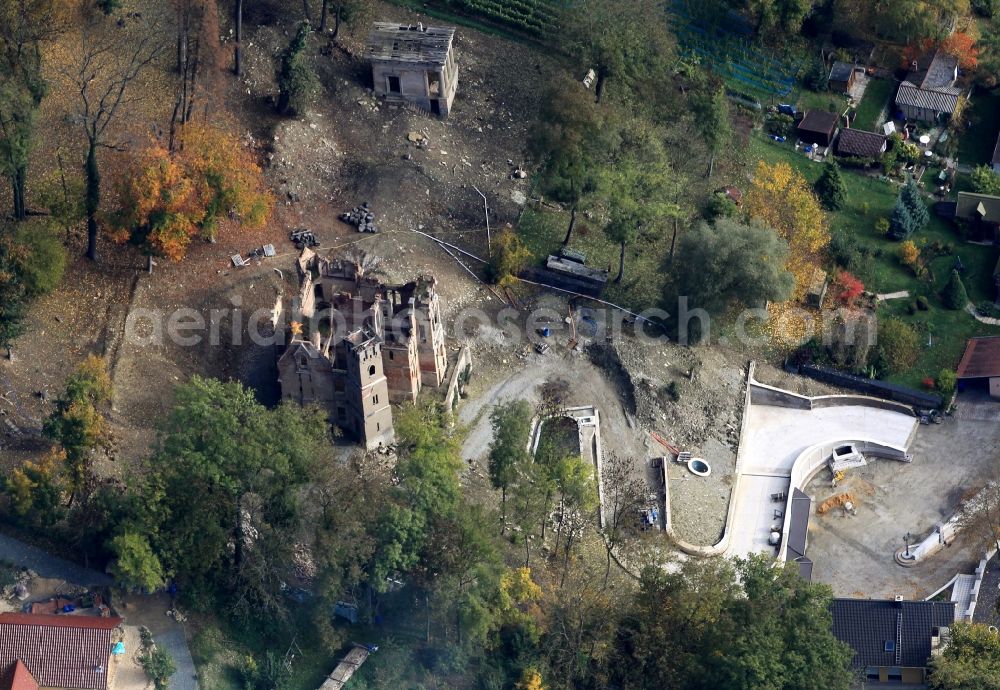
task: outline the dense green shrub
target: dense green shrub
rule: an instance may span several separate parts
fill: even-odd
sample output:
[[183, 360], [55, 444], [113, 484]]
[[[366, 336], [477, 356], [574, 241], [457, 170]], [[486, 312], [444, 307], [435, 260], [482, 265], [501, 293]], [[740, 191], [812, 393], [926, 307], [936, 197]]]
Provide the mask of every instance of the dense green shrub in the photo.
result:
[[794, 125], [794, 121], [792, 117], [785, 114], [779, 113], [769, 117], [766, 121], [766, 128], [769, 133], [779, 136], [787, 136], [792, 132]]
[[96, 7], [106, 15], [110, 15], [122, 7], [122, 0], [96, 0]]
[[955, 310], [964, 309], [968, 303], [968, 296], [963, 282], [957, 270], [953, 269], [946, 285], [941, 295], [943, 303], [950, 309]]
[[294, 115], [303, 113], [311, 100], [319, 89], [319, 81], [306, 53], [307, 38], [311, 32], [309, 22], [301, 22], [296, 34], [282, 55], [277, 76], [278, 93], [277, 110], [280, 114]]
[[35, 297], [46, 294], [59, 285], [64, 275], [67, 256], [66, 250], [54, 227], [47, 220], [33, 218], [19, 225], [14, 240], [28, 252], [28, 260], [21, 263], [20, 276], [24, 283], [27, 297]]
[[808, 89], [818, 92], [827, 90], [829, 72], [824, 62], [817, 56], [809, 65], [803, 76], [803, 83]]
[[153, 683], [155, 690], [166, 690], [169, 686], [169, 679], [177, 670], [173, 659], [166, 650], [160, 647], [150, 646], [143, 650], [139, 656], [139, 660], [146, 674]]
[[930, 307], [929, 302], [926, 296], [921, 295], [916, 298], [916, 304], [919, 310], [924, 311], [928, 311]]
[[942, 369], [939, 373], [936, 379], [936, 386], [940, 392], [946, 395], [951, 395], [955, 390], [957, 383], [957, 377], [956, 372], [948, 369]]
[[994, 302], [987, 300], [985, 300], [978, 303], [975, 308], [976, 313], [981, 316], [991, 318], [1000, 318], [1000, 310]]
[[975, 13], [987, 18], [993, 18], [1000, 10], [1000, 0], [971, 0], [971, 7]]
[[815, 191], [824, 208], [830, 211], [840, 210], [846, 202], [846, 184], [836, 162], [830, 161], [825, 163], [823, 172], [815, 185]]
[[878, 362], [877, 367], [880, 371], [891, 374], [905, 371], [914, 365], [920, 353], [920, 338], [915, 328], [898, 317], [890, 317], [879, 322], [877, 341]]

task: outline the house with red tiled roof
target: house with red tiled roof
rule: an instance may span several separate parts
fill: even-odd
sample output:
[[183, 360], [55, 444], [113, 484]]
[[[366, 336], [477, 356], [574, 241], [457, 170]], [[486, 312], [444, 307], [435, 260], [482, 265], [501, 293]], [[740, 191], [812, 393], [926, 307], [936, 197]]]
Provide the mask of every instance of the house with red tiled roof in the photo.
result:
[[39, 686], [32, 676], [23, 662], [17, 660], [10, 666], [0, 679], [0, 690], [39, 690]]
[[971, 337], [967, 342], [967, 346], [959, 365], [956, 374], [960, 390], [976, 387], [984, 391], [988, 391], [990, 396], [995, 399], [1000, 399], [1000, 336]]
[[75, 615], [47, 615], [12, 613], [0, 614], [0, 690], [109, 690], [113, 688], [115, 667], [112, 658], [112, 647], [121, 636], [122, 618]]

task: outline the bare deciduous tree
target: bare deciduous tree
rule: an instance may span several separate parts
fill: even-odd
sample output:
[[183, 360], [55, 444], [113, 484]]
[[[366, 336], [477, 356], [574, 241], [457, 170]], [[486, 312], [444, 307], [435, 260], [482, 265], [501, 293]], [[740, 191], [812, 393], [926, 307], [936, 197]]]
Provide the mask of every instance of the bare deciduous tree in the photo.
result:
[[633, 458], [620, 456], [614, 452], [609, 452], [605, 457], [602, 468], [603, 492], [603, 504], [600, 509], [603, 513], [604, 523], [602, 534], [606, 552], [606, 565], [604, 581], [606, 587], [610, 573], [614, 549], [620, 545], [630, 528], [637, 520], [639, 512], [647, 507], [647, 487], [645, 479], [637, 472]]
[[183, 128], [192, 118], [196, 101], [203, 101], [205, 114], [209, 111], [210, 99], [200, 99], [199, 95], [215, 91], [215, 77], [222, 63], [219, 39], [218, 8], [215, 2], [208, 0], [174, 0], [178, 26], [177, 68], [179, 79], [176, 86], [175, 101], [169, 128], [168, 150], [173, 151], [179, 128]]
[[105, 142], [108, 127], [123, 107], [140, 98], [141, 94], [133, 94], [130, 88], [142, 71], [158, 58], [165, 48], [159, 18], [145, 20], [140, 16], [134, 16], [128, 20], [129, 26], [120, 21], [115, 30], [108, 26], [107, 21], [93, 13], [84, 12], [80, 24], [80, 43], [79, 60], [75, 66], [65, 70], [64, 74], [80, 95], [74, 119], [84, 130], [87, 145], [85, 163], [86, 193], [85, 200], [88, 237], [87, 258], [96, 261], [98, 228], [97, 215], [100, 203], [101, 180], [97, 154], [100, 147], [115, 148]]

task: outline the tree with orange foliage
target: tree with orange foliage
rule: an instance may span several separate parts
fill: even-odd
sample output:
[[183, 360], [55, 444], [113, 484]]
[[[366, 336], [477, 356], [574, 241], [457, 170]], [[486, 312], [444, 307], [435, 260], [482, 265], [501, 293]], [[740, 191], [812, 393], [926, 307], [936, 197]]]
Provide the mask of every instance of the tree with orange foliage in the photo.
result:
[[974, 70], [978, 64], [979, 49], [975, 45], [975, 39], [967, 33], [961, 32], [955, 32], [938, 42], [933, 39], [927, 38], [910, 44], [903, 50], [903, 67], [909, 69], [914, 62], [918, 62], [922, 56], [926, 55], [938, 49], [959, 59], [961, 70]]
[[943, 40], [940, 46], [941, 50], [959, 59], [961, 69], [966, 70], [972, 70], [977, 67], [979, 51], [975, 45], [975, 41], [969, 34], [962, 32], [955, 32]]
[[177, 261], [183, 258], [191, 241], [200, 234], [208, 239], [214, 239], [221, 221], [230, 217], [246, 227], [261, 227], [266, 221], [273, 206], [273, 197], [266, 189], [260, 170], [249, 151], [233, 136], [215, 126], [188, 124], [183, 131], [180, 145], [173, 153], [156, 140], [137, 155], [120, 185], [120, 203], [111, 220], [112, 236], [118, 242], [131, 241], [144, 247], [150, 256], [159, 255]]

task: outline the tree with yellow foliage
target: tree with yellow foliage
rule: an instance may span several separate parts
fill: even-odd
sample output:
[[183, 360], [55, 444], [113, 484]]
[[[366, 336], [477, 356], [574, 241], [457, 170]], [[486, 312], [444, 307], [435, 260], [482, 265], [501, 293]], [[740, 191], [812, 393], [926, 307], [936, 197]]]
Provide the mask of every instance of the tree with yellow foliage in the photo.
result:
[[503, 286], [512, 284], [531, 259], [531, 252], [512, 228], [507, 228], [497, 235], [495, 242], [497, 246], [487, 267], [487, 276], [491, 283]]
[[915, 273], [919, 272], [919, 263], [920, 251], [913, 240], [905, 240], [899, 246], [897, 251], [901, 262], [906, 266], [914, 270]]
[[63, 452], [71, 504], [76, 496], [85, 490], [91, 477], [92, 452], [99, 448], [110, 451], [112, 438], [107, 422], [99, 408], [111, 403], [112, 385], [106, 362], [103, 358], [90, 355], [74, 372], [67, 381], [65, 392], [56, 400], [55, 409], [45, 422], [43, 428], [46, 436], [59, 445]]
[[520, 680], [515, 687], [518, 690], [545, 690], [545, 686], [541, 675], [537, 669], [530, 667], [524, 670]]
[[178, 146], [172, 152], [160, 142], [154, 141], [135, 157], [119, 187], [120, 203], [112, 218], [112, 237], [120, 242], [130, 241], [143, 246], [150, 256], [161, 255], [177, 261], [183, 258], [192, 240], [200, 234], [207, 239], [214, 239], [221, 221], [230, 217], [245, 227], [261, 227], [268, 218], [273, 206], [273, 197], [267, 190], [260, 170], [249, 151], [234, 136], [215, 126], [189, 123], [184, 129]]
[[821, 263], [822, 255], [830, 240], [830, 236], [826, 218], [819, 201], [805, 178], [788, 164], [782, 162], [771, 165], [761, 161], [758, 165], [749, 190], [744, 200], [744, 208], [748, 216], [759, 221], [775, 230], [789, 245], [788, 269], [796, 276], [796, 291], [799, 296], [807, 285], [814, 268]]
[[67, 457], [64, 450], [53, 448], [39, 463], [27, 461], [24, 465], [11, 471], [2, 482], [3, 491], [8, 495], [13, 511], [19, 518], [23, 518], [38, 526], [51, 526], [63, 516], [62, 501], [63, 486], [61, 478], [61, 470]]

